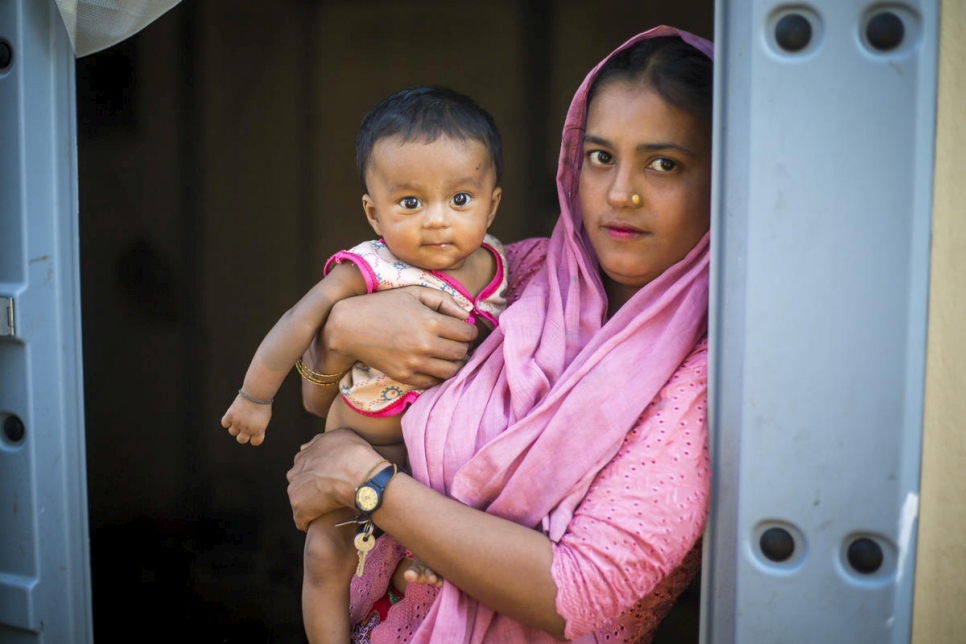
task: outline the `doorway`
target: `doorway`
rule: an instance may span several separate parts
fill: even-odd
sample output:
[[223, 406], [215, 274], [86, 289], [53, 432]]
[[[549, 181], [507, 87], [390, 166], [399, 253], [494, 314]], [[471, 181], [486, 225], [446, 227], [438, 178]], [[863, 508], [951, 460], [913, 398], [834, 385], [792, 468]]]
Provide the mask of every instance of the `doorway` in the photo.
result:
[[[592, 65], [628, 37], [653, 25], [672, 24], [709, 38], [713, 35], [713, 1], [674, 2], [612, 0], [604, 5], [573, 0], [500, 0], [452, 3], [439, 0], [184, 2], [129, 41], [77, 61], [77, 87], [84, 365], [95, 638], [106, 640], [127, 635], [127, 625], [135, 621], [144, 637], [164, 640], [188, 634], [200, 642], [303, 642], [299, 603], [303, 535], [293, 527], [283, 478], [298, 447], [322, 427], [301, 409], [297, 376], [291, 376], [280, 390], [265, 445], [255, 448], [237, 446], [218, 424], [260, 339], [280, 314], [319, 278], [326, 257], [371, 234], [362, 214], [352, 158], [354, 131], [365, 110], [389, 92], [414, 84], [443, 84], [470, 95], [495, 115], [505, 142], [504, 200], [492, 232], [506, 242], [549, 232], [557, 213], [554, 181], [560, 132], [571, 95]], [[698, 592], [694, 587], [667, 620], [657, 642], [697, 641]]]

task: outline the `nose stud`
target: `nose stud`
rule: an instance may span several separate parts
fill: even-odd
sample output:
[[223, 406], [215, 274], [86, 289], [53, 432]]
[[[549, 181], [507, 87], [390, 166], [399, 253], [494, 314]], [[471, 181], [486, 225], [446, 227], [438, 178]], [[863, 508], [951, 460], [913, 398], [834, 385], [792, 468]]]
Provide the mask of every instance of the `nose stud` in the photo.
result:
[[630, 199], [631, 203], [635, 206], [639, 206], [641, 203], [641, 196], [636, 193], [632, 195]]

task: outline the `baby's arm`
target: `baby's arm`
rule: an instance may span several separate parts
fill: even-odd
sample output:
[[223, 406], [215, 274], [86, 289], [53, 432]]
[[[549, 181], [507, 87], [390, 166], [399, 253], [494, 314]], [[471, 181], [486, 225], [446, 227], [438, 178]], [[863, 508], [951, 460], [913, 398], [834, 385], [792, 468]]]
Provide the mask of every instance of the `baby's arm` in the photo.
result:
[[222, 424], [241, 443], [262, 444], [265, 429], [271, 419], [271, 405], [250, 400], [271, 401], [289, 372], [308, 347], [324, 323], [333, 305], [340, 300], [367, 292], [366, 282], [359, 270], [351, 263], [333, 264], [328, 274], [319, 282], [294, 306], [285, 313], [261, 342], [246, 374], [242, 390], [245, 395], [239, 393], [222, 419]]

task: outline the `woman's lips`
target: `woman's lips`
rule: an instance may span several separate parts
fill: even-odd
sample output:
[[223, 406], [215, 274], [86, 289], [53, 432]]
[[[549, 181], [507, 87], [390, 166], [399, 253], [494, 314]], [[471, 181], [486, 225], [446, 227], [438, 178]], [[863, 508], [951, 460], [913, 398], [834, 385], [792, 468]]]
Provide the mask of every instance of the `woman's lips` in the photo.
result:
[[607, 235], [609, 237], [616, 240], [627, 240], [636, 238], [646, 234], [641, 230], [630, 226], [619, 224], [606, 224], [601, 227]]

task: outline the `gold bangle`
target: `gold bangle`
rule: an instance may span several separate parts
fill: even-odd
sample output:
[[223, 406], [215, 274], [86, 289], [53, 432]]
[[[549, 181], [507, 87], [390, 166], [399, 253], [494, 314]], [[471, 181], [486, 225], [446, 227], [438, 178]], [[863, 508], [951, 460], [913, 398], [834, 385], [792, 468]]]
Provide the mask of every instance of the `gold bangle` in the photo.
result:
[[[311, 370], [306, 367], [300, 358], [296, 362], [295, 366], [300, 375], [307, 381], [318, 386], [331, 386], [338, 385], [344, 375], [349, 372], [351, 368], [337, 374], [322, 374]], [[321, 378], [331, 378], [334, 380], [324, 380]]]
[[339, 379], [350, 370], [348, 369], [335, 374], [325, 374], [311, 370], [304, 363], [300, 357], [295, 365], [300, 366], [300, 371], [303, 371], [316, 378], [323, 379], [328, 379], [332, 378]]
[[375, 470], [384, 464], [388, 464], [391, 462], [387, 459], [383, 459], [373, 466], [365, 476], [361, 484], [357, 488], [363, 485], [368, 481]]

